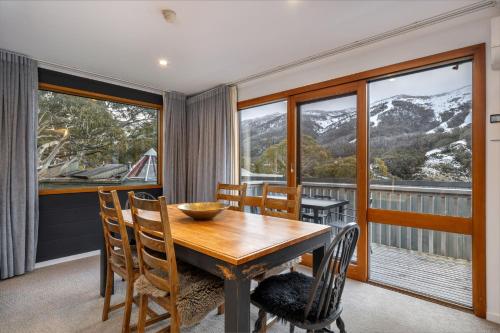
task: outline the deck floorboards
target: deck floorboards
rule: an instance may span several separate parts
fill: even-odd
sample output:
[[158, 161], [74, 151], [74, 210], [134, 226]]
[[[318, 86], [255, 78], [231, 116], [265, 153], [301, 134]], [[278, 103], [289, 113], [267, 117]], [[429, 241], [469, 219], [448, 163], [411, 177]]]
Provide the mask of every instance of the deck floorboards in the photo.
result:
[[437, 299], [449, 302], [470, 308], [472, 307], [472, 281], [471, 262], [464, 260], [429, 254], [373, 243], [371, 245], [370, 266], [370, 280], [376, 282], [406, 290]]

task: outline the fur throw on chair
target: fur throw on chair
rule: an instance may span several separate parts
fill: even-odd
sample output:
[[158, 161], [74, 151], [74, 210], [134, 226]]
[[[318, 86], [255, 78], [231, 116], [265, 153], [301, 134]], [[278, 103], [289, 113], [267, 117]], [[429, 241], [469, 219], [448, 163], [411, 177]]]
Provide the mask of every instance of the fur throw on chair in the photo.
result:
[[[188, 264], [182, 263], [178, 261], [177, 266], [179, 281], [179, 290], [177, 302], [177, 309], [179, 314], [181, 326], [186, 327], [192, 326], [200, 322], [208, 313], [224, 303], [224, 281], [213, 275]], [[146, 294], [155, 297], [167, 297], [168, 293], [157, 288], [149, 282], [145, 276], [141, 275], [135, 282], [135, 288], [139, 294]], [[166, 272], [161, 271], [157, 271], [156, 274], [167, 277]]]
[[[304, 321], [305, 308], [308, 302], [309, 294], [315, 279], [298, 272], [290, 273], [272, 276], [262, 281], [255, 289], [251, 296], [251, 300], [268, 313], [275, 315], [282, 320], [294, 322], [300, 322]], [[313, 304], [308, 319], [316, 318], [319, 300], [317, 299]]]

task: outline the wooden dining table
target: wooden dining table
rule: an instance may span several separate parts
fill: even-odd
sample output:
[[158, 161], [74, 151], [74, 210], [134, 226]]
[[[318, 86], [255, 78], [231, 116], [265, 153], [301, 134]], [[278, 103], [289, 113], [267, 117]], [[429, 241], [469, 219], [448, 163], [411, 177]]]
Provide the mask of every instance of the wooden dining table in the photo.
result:
[[[225, 332], [250, 332], [250, 283], [253, 277], [308, 252], [313, 251], [313, 274], [315, 274], [323, 257], [327, 245], [331, 240], [331, 227], [327, 226], [230, 210], [223, 211], [212, 220], [204, 221], [196, 221], [187, 216], [178, 209], [176, 205], [168, 205], [169, 218], [177, 259], [186, 262], [224, 279], [225, 303]], [[123, 210], [123, 216], [127, 227], [133, 227], [130, 210]], [[101, 295], [105, 286], [106, 265], [101, 264]], [[151, 212], [151, 217], [160, 220], [159, 213]], [[100, 263], [105, 263], [107, 258], [103, 257]], [[106, 256], [105, 251], [101, 251], [101, 255]]]

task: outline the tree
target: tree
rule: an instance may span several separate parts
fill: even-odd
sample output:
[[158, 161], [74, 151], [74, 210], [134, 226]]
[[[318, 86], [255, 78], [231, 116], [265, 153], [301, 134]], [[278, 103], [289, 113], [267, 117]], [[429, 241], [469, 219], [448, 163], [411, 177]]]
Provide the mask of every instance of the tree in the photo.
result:
[[93, 168], [108, 163], [132, 163], [136, 161], [151, 147], [156, 147], [157, 137], [157, 111], [140, 107], [45, 91], [39, 91], [39, 117], [38, 140], [39, 174], [43, 175], [50, 166], [67, 164], [73, 161], [80, 169]]

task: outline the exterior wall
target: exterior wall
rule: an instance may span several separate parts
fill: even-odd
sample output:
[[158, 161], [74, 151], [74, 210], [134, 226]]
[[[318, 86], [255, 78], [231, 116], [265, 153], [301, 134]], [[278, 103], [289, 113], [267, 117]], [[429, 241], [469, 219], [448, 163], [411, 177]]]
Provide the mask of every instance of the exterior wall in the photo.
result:
[[500, 138], [500, 124], [489, 124], [489, 114], [500, 113], [500, 71], [491, 70], [490, 37], [490, 18], [500, 15], [500, 8], [493, 8], [473, 14], [419, 30], [343, 54], [242, 84], [238, 88], [238, 97], [240, 101], [338, 77], [421, 57], [480, 43], [487, 43], [487, 118], [486, 148], [487, 216], [486, 224], [487, 238], [487, 319], [500, 323], [500, 255], [500, 187], [500, 142], [491, 141]]

